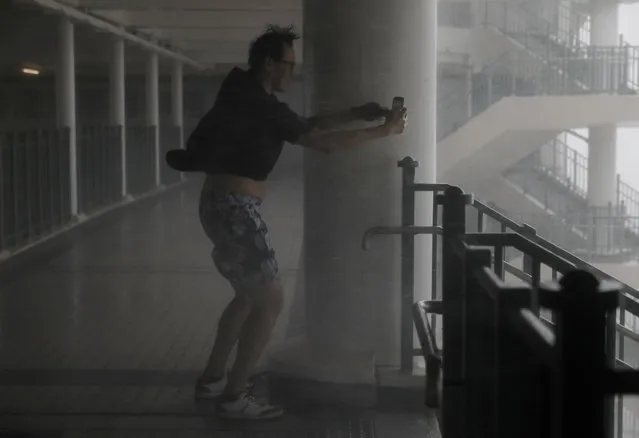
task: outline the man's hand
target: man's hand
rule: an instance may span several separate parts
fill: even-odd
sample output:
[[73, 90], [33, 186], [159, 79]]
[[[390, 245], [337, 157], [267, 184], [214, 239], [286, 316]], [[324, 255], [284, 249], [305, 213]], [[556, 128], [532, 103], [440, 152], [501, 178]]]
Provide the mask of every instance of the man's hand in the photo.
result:
[[403, 133], [407, 125], [407, 112], [406, 108], [401, 108], [390, 111], [390, 114], [386, 117], [386, 121], [384, 126], [388, 131], [388, 135], [401, 134]]
[[371, 122], [381, 119], [388, 116], [391, 111], [387, 108], [383, 107], [377, 103], [371, 102], [372, 103], [367, 103], [361, 106], [355, 107], [352, 110], [358, 120], [363, 120]]

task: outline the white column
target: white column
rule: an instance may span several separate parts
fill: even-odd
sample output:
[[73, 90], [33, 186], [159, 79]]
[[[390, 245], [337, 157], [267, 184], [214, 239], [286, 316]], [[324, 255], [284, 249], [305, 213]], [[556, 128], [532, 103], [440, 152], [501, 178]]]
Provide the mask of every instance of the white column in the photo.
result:
[[157, 52], [149, 52], [147, 61], [146, 84], [146, 101], [147, 125], [155, 127], [155, 155], [153, 158], [155, 165], [155, 172], [156, 186], [160, 186], [160, 149], [159, 126], [159, 61]]
[[591, 27], [591, 45], [596, 46], [614, 46], [618, 45], [619, 39], [618, 6], [618, 2], [607, 0], [592, 0]]
[[[603, 206], [615, 200], [616, 162], [616, 125], [604, 125], [589, 128], [589, 193], [588, 198], [591, 205], [596, 206]], [[617, 46], [619, 41], [618, 6], [616, 2], [605, 0], [593, 0], [592, 4], [591, 25], [591, 44], [595, 46]], [[604, 85], [610, 87], [610, 82], [608, 75], [612, 73], [607, 67], [602, 79]], [[612, 67], [612, 59], [609, 66]]]
[[122, 174], [121, 183], [122, 197], [127, 196], [127, 171], [126, 148], [126, 109], [125, 98], [126, 94], [125, 87], [125, 47], [123, 39], [119, 38], [114, 41], [112, 57], [110, 83], [110, 114], [111, 124], [117, 126], [121, 126], [121, 170]]
[[467, 65], [467, 69], [466, 73], [465, 84], [467, 96], [467, 117], [468, 119], [472, 118], [473, 114], [473, 66], [469, 61]]
[[183, 65], [181, 62], [176, 60], [173, 65], [173, 70], [171, 86], [172, 94], [172, 119], [173, 125], [182, 128], [183, 126]]
[[[176, 60], [173, 65], [173, 70], [171, 86], [172, 96], [172, 118], [173, 126], [179, 127], [179, 147], [184, 149], [183, 132], [184, 128], [183, 125], [183, 65], [180, 61]], [[185, 178], [184, 173], [180, 173], [181, 179]]]
[[69, 167], [70, 175], [70, 201], [71, 215], [78, 215], [78, 186], [76, 130], [76, 91], [75, 66], [74, 25], [65, 17], [61, 17], [59, 24], [59, 44], [57, 82], [58, 125], [70, 129], [69, 145], [70, 163]]
[[[344, 108], [374, 100], [390, 107], [393, 96], [404, 96], [409, 110], [409, 126], [404, 135], [381, 140], [326, 156], [306, 150], [304, 161], [305, 205], [305, 261], [304, 266], [308, 335], [305, 341], [280, 353], [278, 365], [291, 372], [333, 382], [374, 383], [374, 365], [399, 366], [400, 300], [400, 236], [376, 237], [369, 252], [362, 251], [361, 239], [365, 230], [374, 225], [400, 225], [400, 190], [401, 172], [396, 162], [408, 154], [420, 162], [417, 172], [419, 182], [434, 182], [436, 178], [436, 149], [437, 7], [435, 1], [398, 0], [393, 2], [378, 0], [306, 0], [305, 5], [305, 67], [315, 66], [305, 79], [314, 84], [311, 106], [315, 113], [324, 108]], [[417, 237], [416, 299], [430, 296], [430, 238]], [[431, 196], [418, 196], [417, 221], [421, 225], [430, 225], [432, 217]]]
[[606, 206], [610, 203], [616, 204], [616, 127], [613, 125], [590, 127], [589, 142], [588, 171], [588, 200], [590, 205], [599, 207]]

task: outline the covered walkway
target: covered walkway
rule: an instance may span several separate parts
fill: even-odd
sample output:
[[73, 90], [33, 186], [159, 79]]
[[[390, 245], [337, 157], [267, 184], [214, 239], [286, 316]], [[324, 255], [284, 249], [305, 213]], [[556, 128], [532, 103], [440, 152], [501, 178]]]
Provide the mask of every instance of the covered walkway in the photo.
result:
[[[266, 373], [257, 379], [258, 393], [284, 402], [290, 410], [285, 420], [257, 425], [242, 425], [216, 422], [210, 405], [193, 403], [192, 386], [204, 364], [213, 342], [217, 320], [232, 291], [213, 268], [209, 257], [210, 247], [197, 220], [198, 178], [194, 178], [165, 192], [109, 212], [0, 264], [0, 322], [1, 328], [0, 389], [0, 428], [27, 431], [37, 436], [178, 436], [182, 437], [211, 436], [221, 437], [392, 436], [400, 431], [402, 437], [428, 436], [431, 424], [425, 420], [423, 401], [413, 400], [413, 414], [381, 401], [377, 407], [364, 408], [319, 404], [310, 393], [306, 400], [291, 396], [285, 385], [277, 385]], [[265, 204], [265, 214], [270, 224], [273, 242], [281, 261], [287, 304], [272, 339], [272, 346], [303, 329], [294, 316], [303, 314], [301, 296], [296, 294], [301, 251], [303, 198], [300, 166], [293, 163], [279, 168], [271, 183], [271, 193]]]

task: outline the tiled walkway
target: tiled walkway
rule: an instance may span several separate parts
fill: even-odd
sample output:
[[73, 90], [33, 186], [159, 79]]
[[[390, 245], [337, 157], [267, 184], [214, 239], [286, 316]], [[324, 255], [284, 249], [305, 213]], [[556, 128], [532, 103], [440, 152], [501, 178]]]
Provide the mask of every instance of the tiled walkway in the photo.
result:
[[[113, 217], [53, 249], [50, 257], [7, 279], [0, 278], [0, 431], [6, 428], [34, 431], [37, 436], [170, 436], [261, 437], [382, 436], [374, 430], [393, 429], [399, 417], [393, 415], [381, 416], [369, 412], [293, 407], [286, 420], [262, 425], [242, 426], [214, 421], [209, 405], [196, 406], [192, 399], [192, 384], [205, 362], [212, 344], [219, 315], [231, 296], [230, 287], [214, 270], [210, 260], [210, 246], [200, 227], [197, 216], [198, 183], [191, 182], [158, 197], [113, 213]], [[274, 176], [264, 210], [283, 272], [287, 306], [273, 336], [273, 343], [281, 342], [290, 326], [291, 306], [296, 306], [295, 293], [302, 238], [302, 190], [300, 170], [289, 167], [279, 170]], [[411, 418], [410, 424], [424, 430], [419, 418]]]

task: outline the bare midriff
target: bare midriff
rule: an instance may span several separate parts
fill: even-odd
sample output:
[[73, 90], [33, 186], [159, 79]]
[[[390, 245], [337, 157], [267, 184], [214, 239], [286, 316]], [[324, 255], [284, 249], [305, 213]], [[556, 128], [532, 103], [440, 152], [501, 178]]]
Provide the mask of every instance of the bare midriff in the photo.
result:
[[250, 178], [228, 174], [216, 174], [214, 175], [207, 175], [207, 176], [204, 186], [204, 190], [208, 192], [219, 193], [230, 193], [251, 196], [263, 200], [266, 193], [266, 182], [254, 180]]

